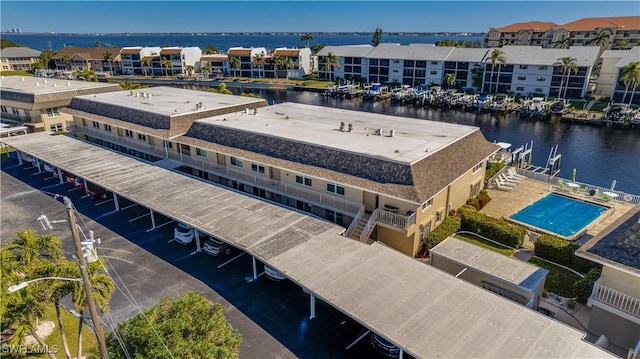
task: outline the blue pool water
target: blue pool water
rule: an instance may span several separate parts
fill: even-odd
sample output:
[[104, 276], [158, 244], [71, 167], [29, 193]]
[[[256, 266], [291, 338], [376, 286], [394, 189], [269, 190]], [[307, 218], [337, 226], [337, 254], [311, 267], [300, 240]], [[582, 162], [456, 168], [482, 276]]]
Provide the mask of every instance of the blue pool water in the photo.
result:
[[571, 237], [598, 217], [607, 208], [554, 194], [550, 194], [514, 214], [510, 218], [557, 234], [561, 236]]

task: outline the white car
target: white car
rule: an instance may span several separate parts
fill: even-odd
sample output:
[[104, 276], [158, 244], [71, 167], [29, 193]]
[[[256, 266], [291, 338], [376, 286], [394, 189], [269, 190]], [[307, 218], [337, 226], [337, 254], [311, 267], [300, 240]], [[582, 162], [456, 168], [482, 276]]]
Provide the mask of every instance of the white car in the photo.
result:
[[204, 242], [203, 247], [204, 252], [214, 256], [218, 256], [223, 254], [228, 256], [232, 252], [232, 248], [229, 244], [212, 237], [208, 237]]
[[193, 243], [195, 235], [195, 229], [183, 223], [179, 223], [179, 224], [174, 230], [174, 238], [178, 243], [186, 245]]
[[278, 281], [281, 281], [287, 278], [282, 274], [282, 273], [271, 267], [265, 264], [264, 267], [264, 272], [270, 279]]
[[53, 173], [56, 169], [55, 167], [50, 164], [45, 162], [43, 166], [44, 170], [47, 172]]

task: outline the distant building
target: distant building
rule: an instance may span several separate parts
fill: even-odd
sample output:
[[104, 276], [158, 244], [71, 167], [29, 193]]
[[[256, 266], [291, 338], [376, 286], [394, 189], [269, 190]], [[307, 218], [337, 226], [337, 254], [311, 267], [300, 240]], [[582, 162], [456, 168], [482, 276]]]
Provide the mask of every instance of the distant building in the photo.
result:
[[148, 75], [152, 73], [151, 68], [151, 63], [154, 58], [159, 55], [161, 48], [159, 47], [123, 47], [120, 53], [122, 62], [122, 70], [123, 74], [132, 75]]
[[637, 358], [640, 353], [640, 204], [636, 206], [591, 239], [576, 251], [576, 255], [603, 265], [602, 273], [593, 288], [588, 304], [591, 308], [591, 313], [587, 330], [596, 337], [605, 336], [607, 341], [630, 351], [628, 358]]
[[1, 67], [2, 71], [22, 71], [31, 70], [33, 63], [38, 61], [41, 52], [27, 47], [8, 47], [0, 50]]
[[[307, 75], [311, 74], [312, 70], [312, 61], [311, 50], [308, 48], [298, 48], [294, 49], [286, 48], [278, 48], [273, 51], [271, 59], [275, 55], [282, 56], [288, 65], [278, 68], [276, 77], [275, 64], [270, 63], [271, 73], [268, 73], [267, 77], [300, 79]], [[291, 59], [290, 65], [289, 67], [288, 60]]]
[[200, 59], [198, 70], [200, 72], [204, 72], [204, 69], [208, 66], [209, 68], [208, 75], [213, 76], [229, 76], [229, 67], [228, 58], [229, 58], [227, 54], [215, 53], [217, 54], [203, 54]]
[[609, 35], [606, 43], [601, 47], [605, 50], [615, 48], [620, 44], [625, 43], [625, 48], [631, 48], [640, 44], [640, 16], [625, 16], [618, 17], [584, 18], [561, 25], [550, 22], [532, 21], [513, 24], [497, 28], [490, 28], [485, 37], [485, 46], [490, 47], [497, 47], [505, 45], [540, 46], [546, 48], [555, 47], [561, 43], [566, 47], [594, 45], [593, 41], [598, 33], [602, 31]]
[[[264, 66], [267, 60], [267, 50], [263, 47], [253, 48], [233, 47], [228, 49], [227, 54], [229, 58], [229, 69], [232, 76], [255, 78], [264, 77], [263, 74]], [[234, 57], [239, 59], [239, 67], [235, 68], [231, 66], [231, 58]], [[255, 56], [260, 54], [263, 56], [264, 62], [258, 63], [253, 61]]]
[[626, 84], [620, 78], [622, 74], [622, 69], [631, 62], [640, 61], [640, 46], [636, 46], [630, 50], [606, 50], [601, 54], [602, 63], [595, 93], [597, 95], [609, 97], [613, 102], [622, 103], [632, 103], [640, 106], [640, 86], [631, 85], [627, 88]]
[[122, 72], [122, 65], [120, 53], [122, 49], [118, 47], [75, 47], [69, 46], [57, 51], [53, 58], [57, 70], [68, 70], [73, 71], [87, 68], [99, 74], [118, 74]]

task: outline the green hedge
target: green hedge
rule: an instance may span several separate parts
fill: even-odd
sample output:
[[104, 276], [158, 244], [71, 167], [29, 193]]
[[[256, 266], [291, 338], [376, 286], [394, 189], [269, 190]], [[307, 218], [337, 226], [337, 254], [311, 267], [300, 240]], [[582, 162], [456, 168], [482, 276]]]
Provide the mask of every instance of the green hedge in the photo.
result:
[[461, 219], [455, 216], [447, 216], [444, 220], [438, 227], [427, 236], [426, 240], [428, 248], [432, 248], [441, 242], [455, 233], [460, 229], [461, 223]]
[[491, 178], [492, 177], [506, 165], [502, 162], [493, 162], [485, 172], [485, 181]]
[[573, 290], [574, 295], [577, 301], [581, 303], [586, 303], [588, 299], [591, 295], [594, 284], [597, 281], [601, 274], [601, 268], [592, 268], [584, 277], [574, 283]]
[[579, 246], [556, 236], [548, 234], [542, 234], [535, 242], [535, 255], [548, 260], [565, 266], [582, 273], [586, 273], [591, 269], [597, 267], [597, 264], [585, 259], [578, 257], [574, 254], [579, 247]]
[[467, 205], [462, 207], [460, 211], [462, 215], [461, 229], [466, 231], [473, 232], [511, 247], [518, 248], [521, 246], [526, 235], [526, 231], [523, 227], [511, 223], [503, 219], [494, 218], [478, 212], [471, 206]]

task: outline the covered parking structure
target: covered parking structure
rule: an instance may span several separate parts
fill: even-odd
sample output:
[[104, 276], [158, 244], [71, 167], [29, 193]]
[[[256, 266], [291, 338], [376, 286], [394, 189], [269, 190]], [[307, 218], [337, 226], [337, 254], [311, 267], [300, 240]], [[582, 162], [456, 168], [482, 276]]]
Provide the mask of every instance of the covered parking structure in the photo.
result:
[[1, 139], [8, 146], [112, 191], [117, 211], [118, 195], [150, 209], [169, 217], [222, 239], [252, 255], [254, 259], [254, 277], [257, 277], [255, 260], [258, 259], [280, 271], [310, 294], [311, 318], [315, 316], [315, 297], [319, 298], [415, 357], [542, 357], [591, 358], [616, 357], [583, 340], [585, 334], [572, 328], [408, 257], [380, 244], [368, 245], [342, 236], [343, 227], [193, 178], [134, 159], [67, 136], [54, 136], [41, 133]]

